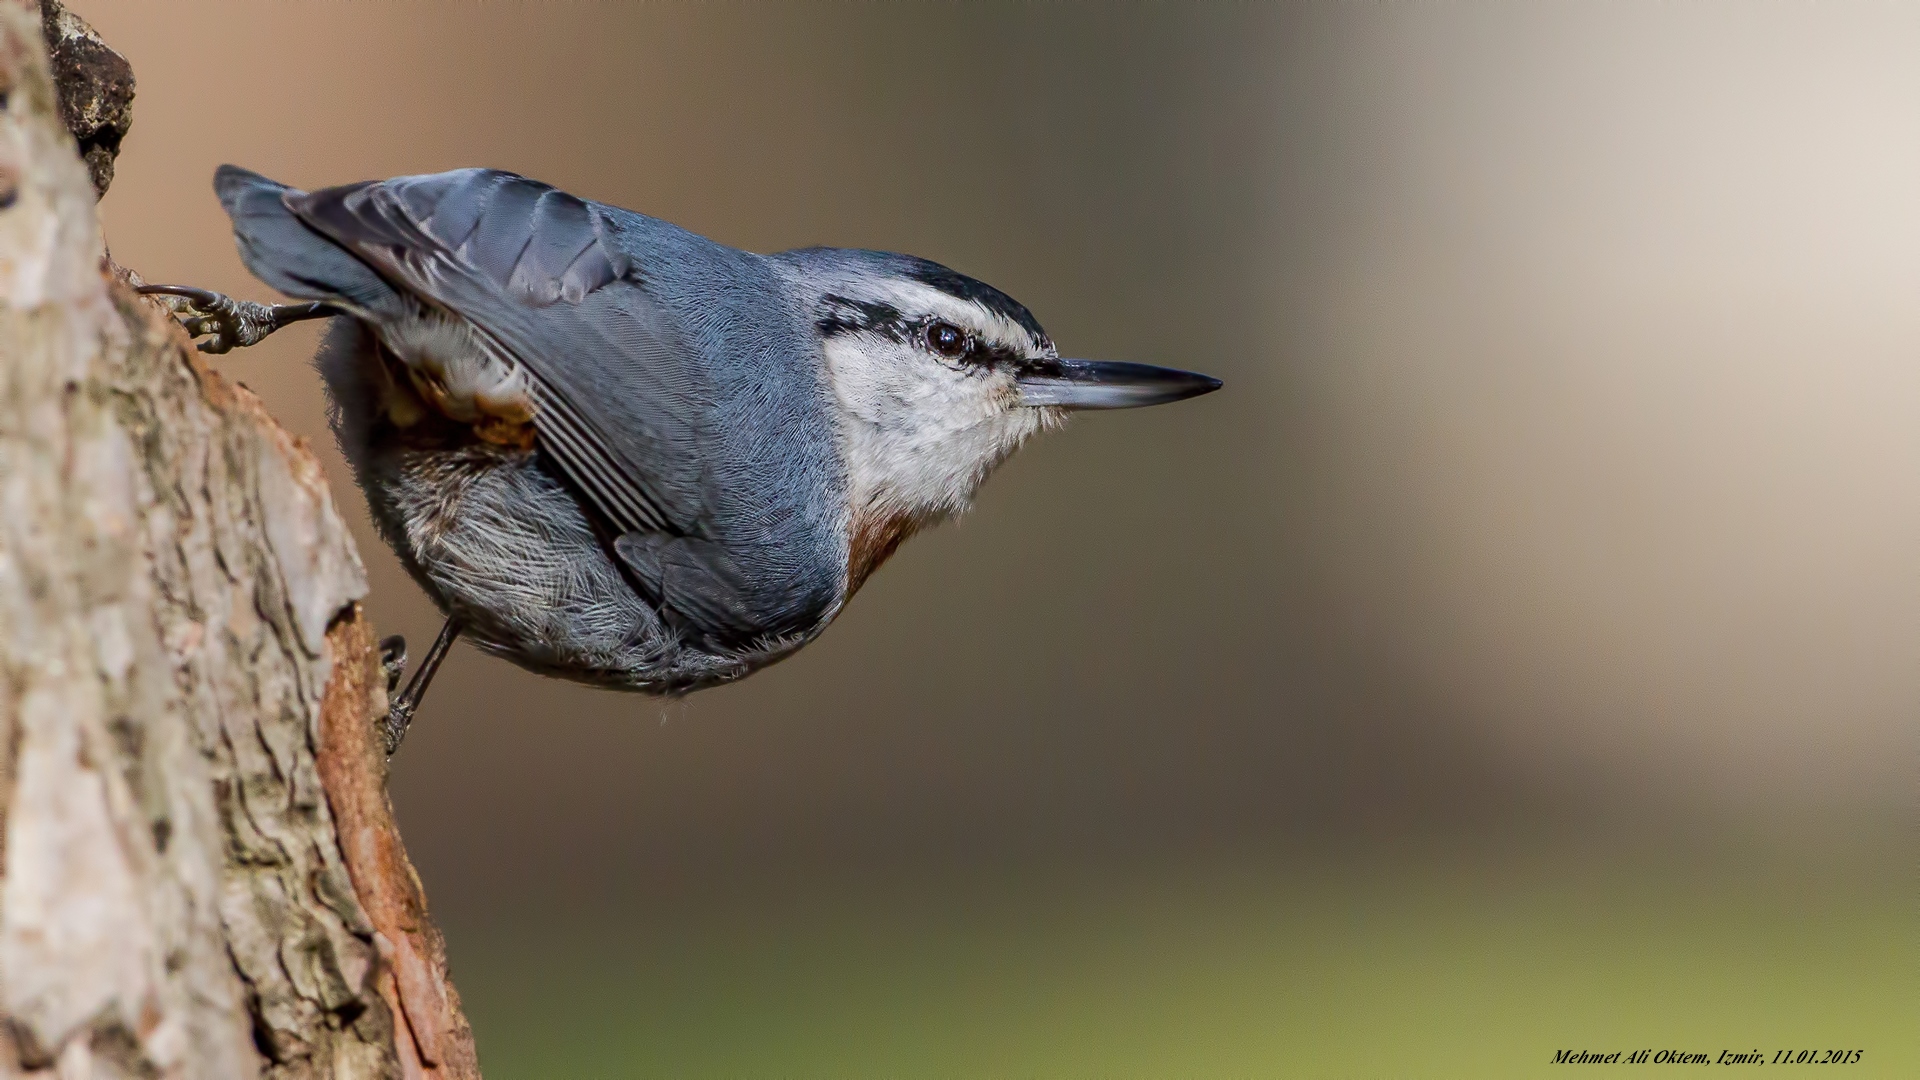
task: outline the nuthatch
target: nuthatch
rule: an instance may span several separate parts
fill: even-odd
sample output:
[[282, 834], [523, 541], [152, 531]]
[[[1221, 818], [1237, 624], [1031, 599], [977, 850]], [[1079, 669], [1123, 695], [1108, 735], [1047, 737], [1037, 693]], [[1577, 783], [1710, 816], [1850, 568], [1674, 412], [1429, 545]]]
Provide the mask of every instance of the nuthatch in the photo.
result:
[[[228, 165], [214, 179], [247, 267], [268, 286], [310, 302], [269, 307], [177, 285], [147, 288], [188, 298], [178, 309], [210, 353], [253, 343], [289, 321], [342, 314], [316, 359], [331, 394], [331, 423], [384, 536], [448, 621], [384, 723], [390, 753], [456, 635], [539, 673], [619, 688], [675, 695], [737, 679], [790, 654], [821, 632], [872, 573], [912, 533], [964, 510], [984, 478], [1028, 437], [1078, 409], [1128, 408], [1178, 400], [1218, 389], [1216, 378], [1154, 366], [1062, 358], [1029, 310], [994, 288], [924, 259], [873, 251], [816, 247], [763, 256], [727, 247], [650, 217], [578, 198], [508, 172], [472, 169], [302, 192]], [[388, 646], [391, 681], [404, 663], [404, 643]]]

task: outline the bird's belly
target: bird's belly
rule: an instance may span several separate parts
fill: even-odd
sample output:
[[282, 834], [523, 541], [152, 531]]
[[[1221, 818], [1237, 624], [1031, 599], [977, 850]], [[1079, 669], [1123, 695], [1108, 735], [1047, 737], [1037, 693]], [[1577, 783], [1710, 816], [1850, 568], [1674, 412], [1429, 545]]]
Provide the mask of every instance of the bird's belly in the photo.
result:
[[571, 495], [541, 464], [536, 453], [482, 443], [453, 448], [420, 448], [395, 441], [368, 484], [370, 500], [383, 505], [387, 527], [416, 576], [450, 614], [462, 618], [474, 643], [534, 670], [588, 683], [667, 693], [680, 692], [737, 678], [751, 670], [747, 663], [687, 646], [664, 625], [654, 607], [633, 590], [606, 552]]
[[393, 380], [392, 355], [377, 345], [367, 327], [343, 319], [315, 359], [333, 399], [332, 423], [383, 536], [442, 609], [466, 623], [466, 637], [480, 647], [543, 673], [598, 685], [675, 694], [739, 678], [771, 658], [718, 655], [689, 645], [663, 624], [655, 607], [633, 590], [602, 544], [570, 491], [544, 465], [537, 450], [512, 440], [489, 440], [474, 426], [423, 406]]

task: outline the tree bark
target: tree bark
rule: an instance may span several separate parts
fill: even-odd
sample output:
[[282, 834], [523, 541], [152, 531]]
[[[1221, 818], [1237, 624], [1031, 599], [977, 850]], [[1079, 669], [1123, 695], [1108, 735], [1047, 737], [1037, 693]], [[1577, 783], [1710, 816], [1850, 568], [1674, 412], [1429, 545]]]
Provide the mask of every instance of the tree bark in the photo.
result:
[[[110, 271], [94, 208], [130, 113], [132, 73], [71, 14], [0, 0], [0, 816], [0, 1076], [93, 1077], [479, 1077], [471, 1035], [446, 972], [444, 947], [393, 821], [374, 724], [386, 707], [372, 630], [360, 607], [366, 576], [312, 454], [269, 418], [255, 397], [205, 368], [174, 322]], [[57, 93], [42, 29], [63, 59]]]

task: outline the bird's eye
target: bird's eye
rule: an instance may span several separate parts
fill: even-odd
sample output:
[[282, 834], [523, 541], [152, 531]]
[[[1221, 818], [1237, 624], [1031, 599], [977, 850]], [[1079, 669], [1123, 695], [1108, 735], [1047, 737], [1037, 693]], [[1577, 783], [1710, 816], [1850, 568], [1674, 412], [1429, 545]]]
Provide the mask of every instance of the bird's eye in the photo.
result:
[[967, 334], [957, 326], [944, 321], [935, 321], [927, 327], [925, 335], [928, 346], [939, 355], [951, 358], [958, 358], [968, 352], [970, 344]]

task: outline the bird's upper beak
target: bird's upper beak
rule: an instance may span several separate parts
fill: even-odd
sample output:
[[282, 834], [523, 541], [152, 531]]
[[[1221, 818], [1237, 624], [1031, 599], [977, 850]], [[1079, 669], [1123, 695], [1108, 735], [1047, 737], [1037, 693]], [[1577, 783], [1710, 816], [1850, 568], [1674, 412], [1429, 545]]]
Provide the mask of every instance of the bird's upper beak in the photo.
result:
[[1209, 393], [1223, 386], [1220, 380], [1197, 373], [1137, 363], [1072, 359], [1038, 361], [1017, 377], [1022, 405], [1062, 407], [1072, 409], [1108, 409], [1129, 408], [1168, 403]]

